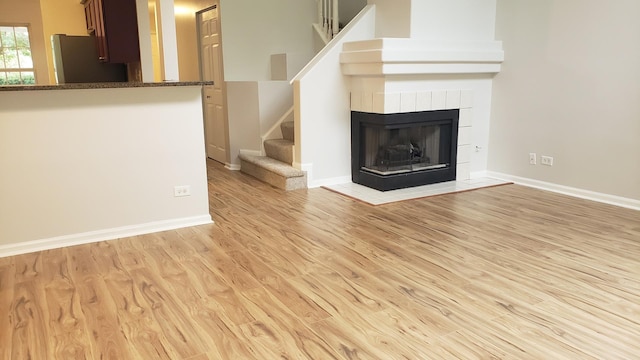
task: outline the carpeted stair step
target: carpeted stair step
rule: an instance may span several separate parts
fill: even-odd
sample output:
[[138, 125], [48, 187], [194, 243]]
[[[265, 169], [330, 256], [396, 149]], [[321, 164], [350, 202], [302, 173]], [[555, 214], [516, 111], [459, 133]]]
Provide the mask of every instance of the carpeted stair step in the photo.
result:
[[266, 156], [260, 156], [241, 154], [239, 156], [241, 163], [241, 171], [262, 181], [270, 184], [276, 187], [287, 191], [307, 188], [307, 184], [306, 173], [282, 162]]
[[294, 123], [293, 121], [290, 121], [286, 122], [282, 122], [280, 126], [281, 127], [281, 131], [283, 135], [283, 139], [290, 140], [288, 141], [294, 142]]
[[269, 140], [264, 140], [264, 148], [267, 156], [269, 157], [290, 165], [293, 163], [293, 158], [294, 144], [292, 141], [284, 139], [273, 139]]

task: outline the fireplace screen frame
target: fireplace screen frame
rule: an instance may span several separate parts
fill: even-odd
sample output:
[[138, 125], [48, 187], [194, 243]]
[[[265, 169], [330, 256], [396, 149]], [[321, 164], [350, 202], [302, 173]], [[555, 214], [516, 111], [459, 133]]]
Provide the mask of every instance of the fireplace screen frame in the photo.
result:
[[[352, 182], [383, 191], [392, 190], [456, 180], [456, 169], [458, 140], [459, 108], [449, 110], [441, 110], [386, 114], [370, 113], [355, 111], [351, 111], [351, 146]], [[448, 164], [443, 166], [412, 171], [383, 174], [365, 169], [365, 127], [375, 127], [387, 130], [391, 130], [419, 126], [436, 126], [439, 125], [451, 125], [451, 137]]]

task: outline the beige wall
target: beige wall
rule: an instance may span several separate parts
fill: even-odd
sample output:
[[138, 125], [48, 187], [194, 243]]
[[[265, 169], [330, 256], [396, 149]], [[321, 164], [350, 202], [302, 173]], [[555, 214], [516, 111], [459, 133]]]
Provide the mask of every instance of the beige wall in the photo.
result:
[[[535, 180], [633, 199], [640, 199], [640, 68], [640, 22], [636, 19], [640, 11], [640, 2], [633, 0], [619, 0], [604, 2], [597, 0], [498, 0], [496, 31], [496, 39], [504, 41], [505, 57], [501, 73], [495, 78], [494, 85], [488, 168], [493, 171]], [[529, 152], [555, 157], [553, 166], [529, 165]]]
[[[174, 8], [178, 62], [179, 81], [195, 81], [200, 80], [196, 22], [195, 13], [200, 10], [213, 6], [215, 0], [174, 0]], [[162, 81], [162, 69], [163, 63], [159, 41], [160, 36], [156, 19], [155, 0], [150, 0], [151, 6], [149, 6], [150, 31], [154, 81]]]
[[84, 6], [77, 0], [40, 0], [44, 36], [46, 53], [49, 75], [49, 80], [52, 84], [56, 82], [53, 61], [52, 48], [50, 44], [51, 35], [56, 34], [79, 35], [87, 35], [87, 30], [84, 12]]
[[317, 21], [317, 4], [315, 0], [273, 0], [267, 1], [245, 0], [222, 0], [220, 5], [223, 47], [224, 76], [226, 81], [261, 81], [270, 79], [270, 58], [272, 54], [291, 53], [306, 61], [310, 60], [314, 54], [312, 24]]
[[45, 84], [49, 83], [49, 73], [47, 63], [46, 46], [47, 44], [43, 35], [43, 25], [39, 0], [23, 0], [19, 1], [9, 0], [0, 0], [0, 24], [23, 25], [28, 25], [29, 29], [32, 54], [34, 64], [36, 80], [38, 84]]
[[150, 36], [151, 54], [153, 69], [153, 81], [160, 82], [162, 81], [162, 67], [163, 65], [161, 55], [159, 34], [158, 33], [158, 28], [156, 8], [156, 3], [154, 0], [150, 0], [148, 4], [150, 31]]
[[175, 0], [175, 18], [178, 58], [179, 76], [181, 81], [195, 81], [200, 80], [197, 42], [196, 19], [195, 14], [199, 9], [195, 1]]
[[411, 37], [430, 40], [492, 41], [494, 36], [496, 0], [412, 0], [411, 7]]
[[352, 19], [367, 5], [367, 0], [344, 0], [339, 2], [339, 19], [342, 26], [346, 25]]

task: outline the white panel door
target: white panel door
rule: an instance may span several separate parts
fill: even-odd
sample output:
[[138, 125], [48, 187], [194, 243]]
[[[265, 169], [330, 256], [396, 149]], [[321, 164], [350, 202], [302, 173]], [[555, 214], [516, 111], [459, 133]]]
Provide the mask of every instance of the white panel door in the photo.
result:
[[215, 85], [203, 87], [203, 93], [205, 125], [206, 150], [207, 156], [222, 163], [227, 162], [227, 128], [224, 95], [223, 69], [221, 47], [219, 13], [217, 5], [200, 13], [198, 17], [200, 49], [202, 79], [208, 81], [213, 81]]

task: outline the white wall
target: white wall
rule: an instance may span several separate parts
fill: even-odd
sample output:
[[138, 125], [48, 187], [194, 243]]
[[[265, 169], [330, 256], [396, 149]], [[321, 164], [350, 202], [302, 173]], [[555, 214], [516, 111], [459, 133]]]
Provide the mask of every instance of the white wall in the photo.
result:
[[[640, 23], [637, 18], [640, 13], [640, 2], [633, 0], [617, 0], [604, 3], [596, 0], [533, 1], [521, 0], [498, 0], [496, 37], [504, 42], [505, 58], [503, 69], [494, 82], [489, 164], [489, 170], [501, 173], [612, 195], [639, 200], [640, 195]], [[553, 167], [528, 164], [528, 152], [555, 157]]]
[[397, 38], [409, 38], [411, 35], [411, 6], [412, 0], [368, 0], [368, 5], [376, 5], [375, 37], [380, 38], [384, 37]]
[[[0, 91], [0, 237], [0, 256], [22, 251], [118, 237], [134, 233], [149, 232], [210, 221], [208, 201], [200, 87], [164, 87], [152, 88], [73, 90]], [[190, 185], [192, 196], [177, 198], [172, 195], [175, 185]]]
[[286, 81], [231, 81], [226, 83], [227, 87], [229, 128], [230, 162], [233, 167], [238, 168], [240, 164], [238, 156], [241, 150], [249, 150], [255, 152], [260, 152], [262, 148], [261, 136], [267, 132], [293, 104], [292, 86]]
[[261, 81], [270, 79], [270, 58], [271, 54], [288, 53], [300, 54], [308, 59], [314, 55], [312, 25], [317, 19], [317, 5], [315, 0], [276, 0], [266, 1], [244, 0], [222, 0], [220, 5], [223, 46], [224, 77], [226, 81]]
[[496, 0], [412, 0], [411, 13], [411, 37], [429, 40], [463, 40], [467, 41], [494, 40], [494, 32]]
[[296, 142], [301, 145], [295, 149], [296, 166], [308, 172], [309, 186], [316, 186], [333, 182], [343, 182], [350, 177], [350, 79], [342, 74], [339, 60], [343, 42], [371, 39], [375, 34], [375, 7], [369, 7], [368, 11], [361, 13], [322, 51], [313, 60], [309, 66], [302, 71], [294, 81]]
[[293, 89], [289, 81], [264, 81], [258, 83], [260, 131], [261, 136], [265, 134], [293, 105]]
[[159, 48], [162, 58], [162, 75], [163, 81], [180, 81], [176, 30], [176, 20], [173, 0], [156, 0], [156, 8], [158, 36], [160, 40], [160, 44]]
[[258, 82], [252, 81], [226, 81], [228, 120], [230, 163], [237, 166], [241, 163], [238, 157], [240, 150], [244, 150], [259, 151], [261, 148], [260, 137], [258, 89]]

